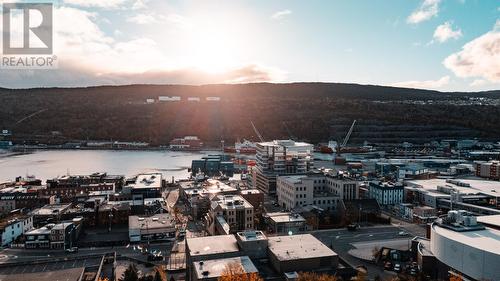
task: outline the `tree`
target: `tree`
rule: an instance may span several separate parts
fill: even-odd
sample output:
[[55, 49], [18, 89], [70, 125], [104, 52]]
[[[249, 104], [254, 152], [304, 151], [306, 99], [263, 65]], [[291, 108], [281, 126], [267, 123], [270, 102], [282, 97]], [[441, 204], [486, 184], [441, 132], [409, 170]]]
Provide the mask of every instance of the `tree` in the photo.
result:
[[134, 264], [130, 264], [123, 274], [122, 278], [118, 280], [123, 281], [138, 281], [139, 279], [137, 269], [135, 265]]
[[326, 274], [321, 274], [310, 272], [300, 272], [297, 281], [337, 281], [338, 279], [337, 277], [332, 275]]
[[451, 275], [449, 279], [449, 281], [463, 281], [462, 277], [459, 275]]
[[163, 279], [159, 271], [157, 270], [155, 274], [154, 281], [163, 281]]
[[237, 263], [231, 263], [227, 265], [226, 266], [222, 274], [218, 279], [218, 281], [263, 281], [263, 279], [256, 273], [246, 273], [241, 264]]
[[367, 277], [367, 275], [365, 271], [360, 270], [359, 269], [356, 277], [356, 281], [366, 281]]

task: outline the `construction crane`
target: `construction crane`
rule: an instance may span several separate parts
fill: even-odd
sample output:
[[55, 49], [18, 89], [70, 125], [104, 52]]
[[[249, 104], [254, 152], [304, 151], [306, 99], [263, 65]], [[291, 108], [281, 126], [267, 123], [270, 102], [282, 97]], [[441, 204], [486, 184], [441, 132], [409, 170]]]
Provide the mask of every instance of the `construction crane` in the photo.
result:
[[264, 139], [260, 133], [257, 129], [254, 123], [252, 122], [254, 121], [251, 121], [251, 125], [252, 125], [254, 131], [261, 142], [264, 142]]
[[353, 131], [355, 125], [357, 120], [354, 120], [348, 132], [341, 145], [341, 148], [345, 147], [347, 144]]

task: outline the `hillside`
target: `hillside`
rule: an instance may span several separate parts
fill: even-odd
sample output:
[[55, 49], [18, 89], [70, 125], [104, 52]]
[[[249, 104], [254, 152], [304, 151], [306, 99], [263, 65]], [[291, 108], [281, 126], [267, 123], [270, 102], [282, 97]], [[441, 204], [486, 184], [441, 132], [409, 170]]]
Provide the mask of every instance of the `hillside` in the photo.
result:
[[[500, 136], [500, 91], [473, 93], [447, 93], [423, 90], [352, 84], [320, 83], [255, 84], [187, 86], [177, 85], [150, 85], [108, 86], [84, 88], [57, 88], [10, 90], [0, 88], [0, 129], [11, 129], [15, 141], [27, 140], [57, 143], [75, 139], [144, 141], [156, 144], [166, 144], [172, 137], [187, 135], [197, 135], [208, 143], [216, 143], [222, 139], [231, 142], [238, 138], [256, 139], [250, 123], [254, 122], [264, 137], [269, 139], [291, 137], [316, 143], [343, 137], [354, 119], [359, 120], [351, 140], [360, 143], [365, 140], [377, 142], [409, 141], [422, 142], [437, 138], [468, 138], [472, 137], [493, 138]], [[184, 97], [182, 102], [158, 102], [158, 96], [175, 96]], [[215, 96], [222, 98], [220, 102], [206, 102], [204, 97]], [[187, 102], [187, 97], [200, 97], [202, 102]], [[147, 97], [156, 99], [155, 104], [146, 104]], [[25, 118], [37, 112], [33, 117]]]

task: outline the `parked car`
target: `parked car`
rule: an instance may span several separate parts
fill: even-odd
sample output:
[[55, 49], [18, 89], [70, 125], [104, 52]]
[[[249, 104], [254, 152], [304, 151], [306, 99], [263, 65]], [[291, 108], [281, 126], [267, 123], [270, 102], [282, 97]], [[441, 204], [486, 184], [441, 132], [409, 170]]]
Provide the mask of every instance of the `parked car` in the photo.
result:
[[78, 247], [72, 247], [64, 250], [66, 251], [64, 252], [69, 253], [77, 253], [78, 251]]
[[349, 231], [353, 231], [358, 230], [356, 229], [360, 226], [356, 224], [350, 224], [347, 226], [347, 230]]
[[149, 254], [147, 258], [148, 261], [163, 261], [163, 257], [164, 256], [160, 255]]
[[392, 268], [392, 263], [388, 261], [384, 264], [384, 269], [387, 270], [391, 270]]
[[419, 273], [418, 272], [417, 268], [413, 267], [409, 270], [411, 271], [409, 272], [411, 276], [415, 276]]
[[397, 234], [400, 236], [405, 236], [410, 235], [408, 233], [404, 231], [401, 231]]
[[393, 266], [395, 267], [393, 268], [395, 272], [399, 272], [397, 273], [401, 272], [401, 264], [397, 263]]

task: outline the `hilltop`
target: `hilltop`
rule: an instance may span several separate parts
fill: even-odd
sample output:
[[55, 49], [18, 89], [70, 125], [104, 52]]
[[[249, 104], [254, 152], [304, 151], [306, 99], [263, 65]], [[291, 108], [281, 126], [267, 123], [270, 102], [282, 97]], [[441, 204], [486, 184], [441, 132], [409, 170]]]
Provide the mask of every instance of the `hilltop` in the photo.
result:
[[[144, 141], [159, 145], [168, 143], [174, 136], [197, 135], [208, 143], [216, 143], [222, 139], [231, 142], [238, 138], [257, 139], [249, 122], [254, 122], [265, 138], [293, 138], [314, 142], [341, 139], [354, 119], [359, 120], [351, 140], [360, 143], [365, 140], [377, 142], [407, 141], [420, 142], [438, 138], [494, 138], [500, 136], [500, 91], [478, 92], [444, 92], [368, 85], [329, 83], [299, 83], [279, 84], [257, 83], [250, 84], [208, 85], [198, 86], [176, 85], [138, 85], [71, 88], [0, 89], [0, 128], [12, 130], [14, 140], [38, 140], [51, 143], [63, 142], [76, 139], [83, 140], [119, 140]], [[180, 96], [183, 100], [179, 102], [158, 102], [158, 96]], [[211, 96], [221, 98], [220, 102], [209, 102], [204, 99]], [[200, 97], [201, 102], [188, 102], [186, 97]], [[154, 104], [146, 104], [146, 99], [156, 99]], [[36, 112], [41, 112], [32, 117], [24, 118]]]

